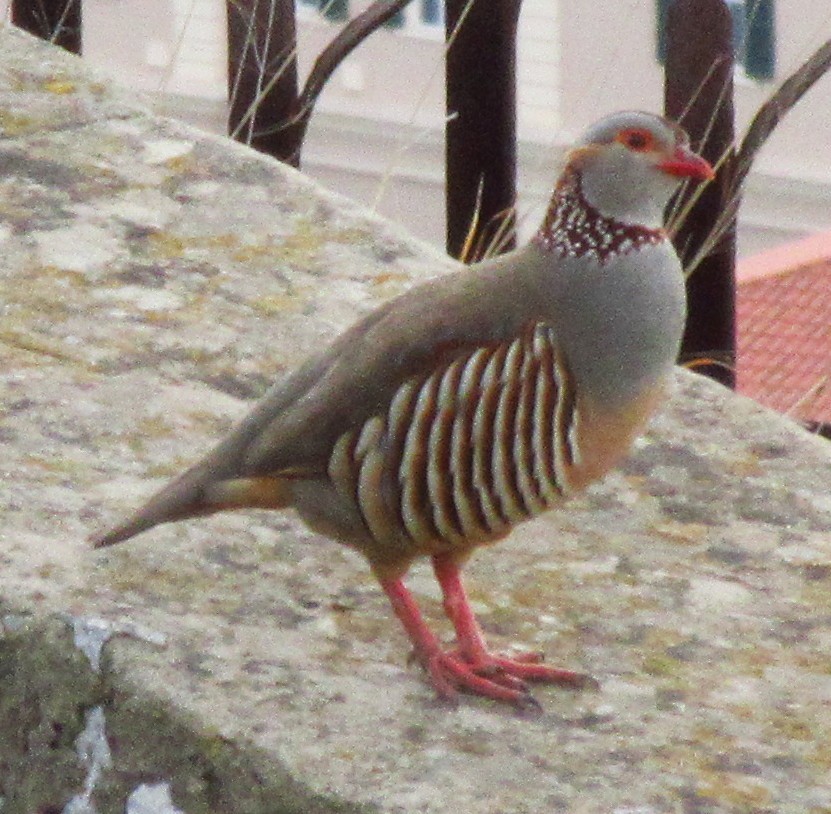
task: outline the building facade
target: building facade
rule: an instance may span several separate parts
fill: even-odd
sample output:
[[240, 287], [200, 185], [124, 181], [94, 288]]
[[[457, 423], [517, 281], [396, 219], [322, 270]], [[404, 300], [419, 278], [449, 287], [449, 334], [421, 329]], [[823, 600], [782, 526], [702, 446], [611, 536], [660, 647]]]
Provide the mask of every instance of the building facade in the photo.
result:
[[[444, 35], [440, 0], [413, 0], [401, 19], [374, 34], [341, 64], [318, 101], [303, 154], [303, 169], [329, 186], [377, 209], [438, 246], [443, 244]], [[518, 68], [519, 202], [520, 230], [527, 235], [538, 221], [565, 146], [589, 123], [605, 113], [624, 108], [661, 109], [663, 97], [659, 21], [668, 0], [622, 0], [613, 4], [587, 0], [524, 0], [520, 19]], [[159, 109], [221, 132], [225, 127], [226, 69], [225, 0], [84, 0], [84, 57], [123, 84], [149, 94]], [[762, 153], [749, 182], [741, 212], [739, 246], [744, 256], [831, 227], [831, 76], [823, 79], [784, 121]], [[746, 7], [766, 6], [773, 27], [771, 77], [758, 82], [738, 67], [734, 76], [738, 133], [743, 132], [756, 110], [779, 83], [831, 34], [831, 11], [826, 0], [728, 0], [740, 35]], [[362, 10], [368, 0], [298, 0], [298, 56], [301, 82], [319, 52], [339, 30], [345, 16]]]

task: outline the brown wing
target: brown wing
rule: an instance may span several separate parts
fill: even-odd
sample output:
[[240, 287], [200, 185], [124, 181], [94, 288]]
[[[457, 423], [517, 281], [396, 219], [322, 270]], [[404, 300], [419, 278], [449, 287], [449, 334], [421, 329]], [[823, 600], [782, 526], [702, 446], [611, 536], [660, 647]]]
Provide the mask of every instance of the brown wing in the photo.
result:
[[336, 440], [345, 432], [362, 426], [370, 417], [385, 413], [396, 391], [409, 379], [420, 378], [481, 347], [490, 347], [513, 340], [534, 317], [541, 300], [528, 284], [514, 278], [506, 269], [510, 264], [504, 257], [474, 271], [459, 272], [422, 285], [376, 311], [342, 335], [323, 356], [308, 363], [270, 393], [224, 446], [239, 453], [237, 475], [284, 475], [324, 472]]
[[395, 392], [388, 409], [340, 436], [329, 462], [328, 475], [345, 504], [354, 508], [367, 532], [363, 548], [388, 558], [393, 551], [405, 556], [457, 548], [463, 549], [502, 537], [514, 524], [548, 509], [572, 488], [572, 470], [578, 457], [575, 430], [575, 396], [570, 374], [560, 355], [551, 329], [541, 324], [529, 324], [514, 340], [476, 349], [434, 369], [427, 377], [409, 379]]

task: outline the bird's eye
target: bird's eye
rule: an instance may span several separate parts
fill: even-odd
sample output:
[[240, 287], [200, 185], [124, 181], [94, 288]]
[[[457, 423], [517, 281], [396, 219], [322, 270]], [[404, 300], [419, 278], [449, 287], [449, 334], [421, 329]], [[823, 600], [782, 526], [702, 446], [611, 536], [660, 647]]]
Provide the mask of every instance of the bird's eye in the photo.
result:
[[626, 147], [637, 152], [643, 152], [650, 149], [654, 146], [654, 139], [652, 135], [648, 130], [638, 129], [627, 129], [620, 132], [616, 139]]

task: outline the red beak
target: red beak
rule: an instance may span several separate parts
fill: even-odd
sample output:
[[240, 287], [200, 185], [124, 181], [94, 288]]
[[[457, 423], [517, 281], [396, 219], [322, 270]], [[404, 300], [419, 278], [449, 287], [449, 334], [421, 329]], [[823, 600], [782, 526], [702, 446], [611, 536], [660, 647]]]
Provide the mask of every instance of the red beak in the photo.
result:
[[716, 175], [709, 162], [685, 146], [678, 146], [672, 157], [658, 164], [658, 168], [670, 175], [678, 177], [686, 177], [701, 181], [710, 180]]

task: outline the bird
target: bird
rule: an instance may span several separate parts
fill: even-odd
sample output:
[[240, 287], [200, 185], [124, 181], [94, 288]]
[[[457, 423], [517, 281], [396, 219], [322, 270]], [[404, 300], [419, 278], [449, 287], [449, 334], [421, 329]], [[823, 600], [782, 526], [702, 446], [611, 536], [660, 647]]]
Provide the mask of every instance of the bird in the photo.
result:
[[[624, 111], [607, 115], [588, 128], [567, 153], [540, 228], [523, 247], [432, 278], [378, 307], [274, 385], [222, 441], [119, 525], [90, 539], [95, 547], [110, 546], [161, 524], [237, 509], [295, 510], [310, 529], [362, 552], [439, 698], [456, 703], [461, 692], [523, 707], [539, 706], [529, 686], [536, 681], [580, 689], [595, 682], [588, 674], [545, 664], [541, 653], [500, 654], [490, 651], [470, 604], [460, 572], [474, 550], [504, 538], [519, 523], [559, 506], [620, 463], [662, 399], [675, 363], [686, 316], [683, 269], [663, 225], [665, 208], [681, 182], [707, 182], [715, 173], [678, 124], [645, 111]], [[445, 646], [426, 621], [404, 578], [415, 559], [428, 557], [442, 593], [442, 606], [455, 631], [454, 646]]]

